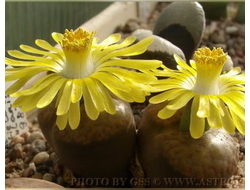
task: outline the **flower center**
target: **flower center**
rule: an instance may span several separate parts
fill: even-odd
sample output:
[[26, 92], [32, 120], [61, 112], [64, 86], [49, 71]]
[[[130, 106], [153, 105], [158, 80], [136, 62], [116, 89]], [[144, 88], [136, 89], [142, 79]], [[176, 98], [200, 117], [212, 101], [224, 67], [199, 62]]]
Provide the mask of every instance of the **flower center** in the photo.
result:
[[90, 33], [79, 28], [74, 33], [72, 29], [70, 31], [66, 29], [64, 35], [64, 36], [60, 44], [64, 52], [66, 58], [66, 62], [62, 72], [65, 77], [70, 78], [83, 78], [88, 76], [93, 72], [94, 68], [94, 67], [91, 54], [92, 54], [91, 49], [92, 45], [93, 37], [96, 32], [92, 32]]
[[194, 57], [194, 59], [196, 63], [197, 75], [197, 77], [195, 85], [193, 89], [196, 92], [201, 94], [214, 95], [219, 94], [218, 80], [221, 73], [223, 67], [227, 59], [227, 53], [224, 53], [222, 49], [220, 48], [213, 48], [213, 51], [208, 48], [200, 48], [195, 52]]

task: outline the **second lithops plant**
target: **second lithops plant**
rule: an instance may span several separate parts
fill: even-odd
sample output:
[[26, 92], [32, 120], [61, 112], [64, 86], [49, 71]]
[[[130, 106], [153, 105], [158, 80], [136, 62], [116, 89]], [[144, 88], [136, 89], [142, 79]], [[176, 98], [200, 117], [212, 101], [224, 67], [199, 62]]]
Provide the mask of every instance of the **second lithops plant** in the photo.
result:
[[[157, 20], [154, 30], [154, 34], [164, 38], [180, 48], [184, 52], [186, 61], [193, 57], [189, 64], [175, 53], [173, 57], [177, 65], [173, 69], [173, 64], [169, 64], [164, 62], [166, 66], [163, 70], [158, 72], [158, 76], [162, 78], [153, 86], [161, 93], [154, 96], [149, 100], [150, 104], [145, 110], [140, 123], [138, 133], [138, 154], [145, 176], [151, 179], [158, 179], [159, 182], [155, 183], [151, 180], [151, 186], [158, 187], [215, 187], [222, 186], [225, 181], [232, 176], [237, 166], [238, 160], [238, 145], [229, 134], [233, 133], [236, 127], [240, 133], [245, 134], [245, 75], [241, 73], [240, 68], [233, 68], [226, 59], [230, 59], [226, 53], [220, 48], [211, 49], [207, 48], [196, 49], [199, 45], [204, 30], [205, 18], [203, 10], [199, 3], [189, 2], [174, 2], [164, 9]], [[168, 51], [167, 47], [164, 51]]]
[[[17, 98], [12, 106], [21, 106], [23, 111], [28, 111], [36, 108], [40, 108], [38, 118], [40, 126], [46, 138], [64, 164], [71, 169], [77, 174], [83, 177], [103, 178], [124, 177], [128, 177], [128, 167], [131, 159], [134, 154], [136, 134], [133, 115], [130, 107], [126, 102], [144, 102], [145, 96], [150, 94], [150, 85], [158, 79], [151, 72], [160, 66], [162, 62], [155, 60], [140, 60], [122, 59], [118, 58], [137, 55], [145, 52], [148, 46], [153, 42], [153, 38], [149, 37], [134, 44], [135, 40], [134, 36], [128, 37], [120, 43], [121, 34], [113, 34], [99, 44], [98, 39], [94, 37], [95, 32], [89, 32], [85, 31], [80, 28], [75, 32], [66, 30], [64, 34], [56, 33], [51, 34], [53, 38], [61, 47], [61, 49], [53, 47], [47, 42], [43, 40], [36, 40], [36, 44], [41, 48], [38, 49], [25, 45], [19, 47], [27, 53], [14, 50], [8, 51], [9, 55], [18, 59], [12, 59], [6, 58], [6, 64], [12, 66], [18, 66], [18, 68], [6, 69], [6, 81], [17, 80], [5, 93]], [[36, 81], [32, 87], [24, 90], [20, 90], [23, 85], [34, 76], [42, 72], [47, 72], [47, 75]]]
[[178, 70], [171, 70], [167, 68], [160, 72], [160, 76], [164, 76], [164, 72], [167, 78], [159, 80], [154, 86], [163, 92], [151, 98], [149, 103], [157, 105], [150, 105], [147, 107], [140, 123], [138, 134], [138, 148], [139, 158], [146, 176], [152, 179], [159, 177], [161, 181], [161, 187], [171, 186], [172, 187], [179, 187], [179, 183], [175, 181], [172, 183], [166, 183], [165, 179], [170, 178], [193, 179], [194, 183], [185, 180], [182, 185], [188, 187], [221, 186], [226, 179], [230, 178], [236, 169], [238, 161], [238, 148], [237, 144], [234, 140], [227, 132], [231, 134], [237, 129], [240, 133], [245, 134], [245, 76], [238, 67], [233, 69], [226, 73], [221, 74], [222, 69], [228, 56], [219, 47], [212, 50], [208, 48], [199, 48], [194, 55], [194, 61], [190, 61], [191, 67], [175, 54]]

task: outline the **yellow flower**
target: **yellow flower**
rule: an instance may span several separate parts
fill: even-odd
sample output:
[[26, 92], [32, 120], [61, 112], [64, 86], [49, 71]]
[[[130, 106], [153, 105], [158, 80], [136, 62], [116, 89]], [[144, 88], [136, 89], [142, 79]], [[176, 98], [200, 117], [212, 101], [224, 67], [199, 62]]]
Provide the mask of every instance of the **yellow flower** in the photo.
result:
[[174, 57], [178, 65], [178, 71], [166, 68], [162, 71], [157, 72], [159, 76], [165, 76], [170, 78], [159, 80], [154, 86], [160, 91], [166, 91], [151, 98], [149, 103], [156, 104], [166, 101], [168, 101], [168, 103], [163, 109], [158, 112], [158, 117], [162, 119], [167, 119], [174, 115], [176, 111], [187, 105], [188, 103], [191, 104], [190, 119], [189, 129], [190, 133], [193, 138], [200, 138], [204, 133], [206, 121], [211, 128], [224, 128], [228, 133], [233, 133], [236, 127], [243, 135], [245, 132], [245, 74], [240, 74], [241, 70], [239, 67], [234, 68], [227, 73], [220, 74], [227, 58], [227, 54], [225, 54], [221, 48], [215, 48], [211, 50], [208, 48], [199, 48], [194, 55], [194, 61], [190, 60], [191, 67], [183, 60], [175, 54]]
[[[57, 109], [57, 119], [56, 123], [61, 130], [65, 128], [68, 121], [71, 129], [76, 129], [80, 121], [80, 101], [83, 100], [86, 112], [90, 119], [95, 120], [98, 118], [100, 112], [105, 111], [111, 114], [115, 114], [116, 110], [112, 97], [114, 95], [128, 102], [144, 102], [145, 96], [150, 94], [150, 84], [158, 80], [151, 72], [161, 65], [161, 62], [156, 60], [136, 60], [124, 59], [118, 58], [138, 55], [146, 51], [147, 47], [153, 42], [153, 37], [146, 38], [135, 44], [135, 36], [130, 36], [120, 43], [121, 34], [113, 34], [99, 44], [98, 39], [94, 37], [95, 32], [90, 33], [79, 28], [76, 32], [65, 30], [65, 34], [56, 33], [52, 33], [53, 39], [60, 45], [62, 49], [56, 48], [52, 46], [47, 42], [43, 40], [36, 40], [35, 43], [42, 49], [38, 49], [25, 45], [21, 45], [20, 48], [30, 54], [15, 50], [8, 51], [9, 55], [18, 59], [5, 59], [6, 64], [17, 68], [6, 69], [6, 82], [15, 80], [16, 81], [6, 92], [6, 94], [11, 94], [12, 97], [18, 97], [12, 106], [21, 106], [23, 111], [26, 112], [36, 108], [43, 108], [49, 105], [55, 98]], [[30, 89], [20, 90], [26, 82], [36, 75], [43, 72], [47, 72], [47, 75], [35, 82]]]

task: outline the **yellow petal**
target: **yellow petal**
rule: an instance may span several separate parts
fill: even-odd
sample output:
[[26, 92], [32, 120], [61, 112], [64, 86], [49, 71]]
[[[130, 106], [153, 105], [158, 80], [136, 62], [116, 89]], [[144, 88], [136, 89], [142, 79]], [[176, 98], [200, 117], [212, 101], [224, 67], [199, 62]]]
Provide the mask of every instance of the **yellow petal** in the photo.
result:
[[67, 114], [57, 116], [56, 123], [59, 129], [60, 130], [64, 130], [67, 124], [68, 117], [68, 113], [65, 113]]
[[33, 73], [33, 75], [35, 75], [42, 72], [47, 71], [54, 71], [50, 69], [52, 68], [48, 68], [44, 67], [45, 68], [26, 68], [18, 72], [14, 73], [10, 75], [5, 76], [5, 81], [7, 82], [11, 81], [16, 80], [25, 76], [31, 73]]
[[84, 80], [90, 94], [94, 104], [98, 111], [100, 112], [104, 110], [104, 103], [101, 92], [100, 88], [95, 84], [94, 79], [88, 78], [84, 78]]
[[142, 73], [134, 72], [123, 69], [117, 68], [113, 68], [109, 67], [111, 68], [101, 68], [100, 71], [105, 71], [110, 73], [118, 77], [119, 78], [125, 78], [133, 80], [136, 82], [144, 84], [148, 84], [153, 83], [158, 79], [155, 76], [149, 75]]
[[72, 130], [77, 129], [78, 125], [79, 127], [80, 119], [80, 108], [79, 103], [81, 102], [77, 102], [75, 103], [71, 103], [68, 114], [69, 124]]
[[193, 138], [197, 139], [201, 137], [203, 135], [205, 127], [205, 122], [204, 118], [200, 118], [197, 116], [197, 112], [199, 107], [199, 96], [195, 96], [192, 103], [190, 118], [190, 133]]
[[145, 101], [145, 97], [148, 95], [150, 95], [150, 93], [143, 90], [144, 89], [146, 88], [143, 84], [137, 83], [132, 80], [126, 80], [125, 82], [131, 89], [131, 91], [127, 92], [131, 97], [132, 97], [133, 101], [139, 102], [141, 103]]
[[13, 102], [12, 107], [17, 107], [21, 106], [23, 102], [24, 102], [26, 98], [29, 98], [26, 96], [22, 96], [20, 97], [19, 97]]
[[223, 124], [222, 124], [220, 112], [218, 108], [216, 108], [211, 102], [210, 107], [210, 113], [208, 117], [207, 118], [208, 123], [210, 127], [214, 129], [218, 128], [222, 128]]
[[119, 49], [126, 47], [132, 44], [136, 39], [136, 37], [134, 36], [130, 36], [126, 38], [123, 42], [119, 44], [115, 44], [110, 46], [108, 46], [104, 49], [102, 49], [102, 46], [97, 48], [96, 49], [93, 53], [94, 62], [98, 62], [101, 58], [113, 51]]
[[147, 50], [147, 47], [153, 43], [154, 39], [154, 37], [152, 36], [148, 36], [150, 37], [147, 37], [143, 39], [137, 43], [133, 45], [123, 49], [123, 50], [119, 51], [121, 52], [121, 56], [132, 56], [140, 54]]
[[126, 85], [125, 81], [123, 81], [118, 78], [114, 76], [111, 73], [99, 72], [92, 75], [91, 74], [91, 78], [93, 78], [97, 79], [115, 95], [123, 100], [127, 101], [128, 102], [132, 102], [134, 101], [132, 97], [129, 93], [131, 92], [131, 88], [127, 85]]
[[35, 56], [27, 54], [24, 53], [17, 50], [9, 50], [8, 53], [10, 55], [13, 57], [20, 59], [29, 60], [40, 61], [42, 62], [51, 64], [54, 67], [58, 66], [57, 65], [57, 63], [53, 60], [39, 56]]
[[105, 86], [109, 88], [120, 89], [118, 90], [125, 91], [130, 91], [131, 89], [127, 86], [125, 82], [121, 80], [112, 74], [104, 72], [97, 72], [93, 74], [89, 77], [97, 79]]
[[191, 91], [186, 90], [185, 93], [184, 93], [180, 95], [176, 98], [170, 101], [168, 105], [167, 106], [168, 109], [175, 110], [179, 109], [185, 106], [189, 101], [191, 99], [195, 96], [196, 93], [195, 93]]
[[49, 74], [51, 75], [47, 75], [40, 79], [30, 88], [26, 90], [23, 90], [11, 95], [11, 97], [15, 97], [24, 95], [25, 96], [34, 94], [42, 90], [47, 87], [56, 80], [60, 78], [62, 76], [58, 76], [55, 74]]
[[[121, 91], [121, 90], [113, 88], [111, 88], [108, 86], [106, 86], [112, 93], [121, 99], [127, 102], [133, 102], [135, 101], [133, 97], [130, 92]], [[137, 100], [137, 102], [142, 102], [139, 100]]]
[[241, 74], [242, 75], [232, 76], [225, 76], [221, 75], [219, 79], [219, 88], [221, 93], [227, 91], [227, 89], [232, 87], [235, 86], [241, 85], [245, 85], [245, 76]]
[[163, 102], [167, 100], [169, 100], [169, 98], [174, 99], [184, 93], [186, 91], [183, 89], [174, 89], [166, 91], [154, 96], [151, 98], [150, 98], [149, 102], [153, 104], [157, 104]]
[[220, 105], [220, 101], [218, 97], [216, 96], [209, 96], [209, 99], [211, 103], [212, 104], [218, 109], [221, 116], [224, 116], [224, 112]]
[[196, 64], [194, 60], [190, 60], [189, 62], [191, 66], [195, 71], [196, 69]]
[[222, 91], [221, 90], [221, 94], [235, 91], [240, 91], [245, 92], [245, 86], [239, 85], [235, 86], [231, 86], [227, 88]]
[[230, 110], [231, 115], [233, 119], [235, 125], [238, 130], [241, 134], [245, 135], [245, 120], [243, 120], [239, 117], [238, 117], [237, 113], [236, 113], [232, 110]]
[[64, 89], [66, 83], [64, 83], [61, 87], [59, 91], [58, 92], [56, 99], [55, 108], [57, 108], [59, 104], [61, 97], [63, 93]]
[[241, 68], [239, 67], [234, 67], [234, 68], [229, 71], [229, 72], [224, 75], [226, 76], [232, 76], [240, 74], [241, 70]]
[[235, 130], [235, 126], [231, 116], [229, 113], [228, 109], [226, 107], [223, 102], [220, 102], [221, 108], [222, 108], [224, 112], [224, 116], [222, 118], [221, 116], [223, 127], [227, 132], [232, 134]]
[[82, 84], [81, 79], [74, 79], [73, 82], [72, 90], [71, 99], [72, 103], [76, 103], [76, 102], [80, 101], [80, 100], [82, 96]]
[[63, 115], [67, 113], [69, 109], [70, 105], [70, 99], [72, 88], [72, 80], [68, 80], [66, 83], [64, 88], [63, 93], [60, 100], [58, 105], [57, 112], [56, 114], [59, 115]]
[[7, 65], [20, 67], [29, 66], [43, 66], [48, 67], [52, 67], [54, 66], [50, 64], [50, 63], [38, 61], [24, 61], [16, 60], [8, 58], [5, 58], [5, 64]]
[[121, 36], [119, 33], [115, 33], [117, 34], [113, 34], [111, 35], [100, 43], [99, 45], [101, 46], [105, 45], [103, 46], [114, 44], [112, 43], [116, 43], [120, 40]]
[[82, 84], [83, 84], [82, 88], [83, 92], [84, 104], [86, 113], [90, 119], [95, 120], [97, 119], [99, 115], [99, 111], [96, 108], [94, 104], [90, 94], [84, 80], [82, 80]]
[[111, 114], [115, 114], [116, 112], [116, 108], [113, 100], [108, 92], [108, 91], [99, 81], [95, 80], [93, 80], [100, 91], [99, 92], [102, 96], [104, 105], [104, 109], [109, 113]]
[[66, 81], [66, 79], [65, 78], [61, 78], [58, 80], [53, 82], [55, 83], [53, 84], [52, 85], [44, 95], [39, 101], [37, 104], [38, 109], [39, 108], [43, 108], [50, 104], [53, 100], [58, 92], [62, 86]]
[[45, 89], [35, 94], [28, 96], [27, 97], [24, 101], [23, 101], [21, 110], [24, 112], [27, 112], [33, 110], [35, 107], [36, 109], [36, 106], [38, 102], [44, 95], [47, 91], [47, 89]]
[[196, 75], [196, 71], [186, 63], [183, 59], [178, 56], [179, 55], [174, 54], [174, 58], [175, 60], [178, 64], [179, 65], [183, 68], [185, 69], [194, 75]]
[[39, 39], [35, 41], [36, 45], [37, 45], [42, 48], [46, 50], [51, 51], [58, 53], [61, 57], [62, 60], [66, 59], [65, 58], [65, 56], [62, 50], [59, 49], [54, 47], [44, 40], [39, 40]]
[[5, 94], [8, 95], [16, 92], [25, 85], [25, 83], [33, 77], [33, 73], [29, 74], [21, 78], [14, 83], [6, 90]]
[[210, 108], [209, 107], [210, 103], [209, 105], [209, 100], [208, 96], [204, 95], [200, 95], [199, 104], [199, 108], [197, 114], [197, 116], [201, 118], [205, 118], [209, 116], [210, 112], [209, 111]]
[[60, 43], [62, 40], [64, 36], [63, 35], [63, 34], [55, 32], [52, 33], [52, 38], [54, 39], [56, 43], [60, 44]]
[[232, 101], [234, 102], [243, 108], [245, 108], [245, 93], [238, 91], [233, 91], [220, 95], [223, 96], [225, 99], [225, 97], [229, 100], [227, 101]]
[[144, 53], [147, 49], [148, 46], [153, 42], [154, 38], [155, 37], [151, 36], [144, 39], [135, 44], [128, 47], [122, 49], [116, 50], [108, 54], [100, 59], [97, 64], [100, 64], [112, 58], [122, 56], [131, 56], [138, 55]]
[[163, 108], [163, 109], [159, 111], [157, 116], [162, 119], [167, 119], [171, 117], [175, 114], [177, 110], [171, 110], [166, 107]]
[[227, 97], [228, 96], [222, 95], [219, 96], [221, 100], [223, 100], [229, 108], [230, 109], [235, 111], [240, 118], [244, 120], [245, 118], [245, 109], [241, 107], [241, 105], [237, 102], [232, 99]]
[[61, 64], [61, 61], [64, 61], [60, 59], [61, 57], [57, 55], [59, 54], [54, 54], [47, 51], [40, 50], [30, 46], [26, 45], [20, 45], [20, 48], [25, 51], [29, 53], [33, 53], [42, 55], [47, 56], [51, 58], [55, 61], [55, 64], [52, 65], [56, 66], [56, 63]]
[[158, 68], [161, 64], [163, 62], [156, 60], [130, 60], [127, 59], [123, 60], [112, 60], [105, 62], [101, 65], [100, 64], [99, 68], [106, 67], [114, 66], [118, 66], [126, 68], [128, 68], [140, 70], [147, 69], [147, 70], [154, 69]]

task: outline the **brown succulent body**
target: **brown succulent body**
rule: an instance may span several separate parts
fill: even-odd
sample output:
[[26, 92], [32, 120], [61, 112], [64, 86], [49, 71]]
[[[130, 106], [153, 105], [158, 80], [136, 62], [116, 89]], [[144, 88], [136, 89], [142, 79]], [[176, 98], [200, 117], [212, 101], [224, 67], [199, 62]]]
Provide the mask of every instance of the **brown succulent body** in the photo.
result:
[[139, 126], [138, 135], [138, 152], [140, 161], [146, 177], [152, 179], [159, 178], [161, 182], [157, 183], [156, 186], [165, 187], [217, 187], [223, 185], [224, 182], [231, 177], [237, 168], [238, 158], [238, 145], [229, 134], [220, 129], [216, 130], [210, 129], [199, 139], [193, 139], [188, 132], [180, 132], [179, 127], [180, 119], [182, 114], [182, 110], [178, 111], [174, 116], [167, 120], [163, 120], [157, 117], [157, 112], [167, 104], [162, 102], [162, 104], [150, 105], [146, 108]]
[[109, 178], [128, 177], [129, 173], [128, 170], [130, 161], [134, 154], [136, 137], [135, 125], [130, 105], [120, 100], [114, 100], [116, 107], [116, 115], [111, 115], [105, 112], [100, 113], [98, 119], [94, 121], [87, 117], [83, 104], [81, 106], [81, 121], [79, 127], [72, 131], [68, 125], [64, 130], [60, 131], [56, 125], [56, 112], [55, 105], [52, 104], [46, 108], [39, 111], [38, 118], [40, 126], [48, 142], [53, 148], [63, 163], [76, 174], [82, 177], [101, 178]]

